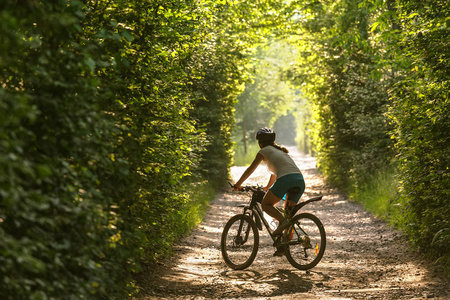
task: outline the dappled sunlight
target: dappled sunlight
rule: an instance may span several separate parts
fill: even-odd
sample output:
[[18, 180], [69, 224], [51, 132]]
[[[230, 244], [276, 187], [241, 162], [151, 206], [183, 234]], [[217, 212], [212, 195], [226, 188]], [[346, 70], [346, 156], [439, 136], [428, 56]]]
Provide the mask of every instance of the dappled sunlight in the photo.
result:
[[[201, 225], [194, 229], [191, 235], [182, 239], [175, 247], [175, 255], [165, 262], [164, 267], [158, 267], [156, 273], [152, 276], [148, 273], [146, 279], [149, 299], [157, 299], [151, 297], [151, 293], [162, 295], [182, 295], [196, 298], [200, 295], [214, 295], [213, 298], [282, 299], [364, 299], [368, 296], [385, 299], [410, 298], [414, 295], [426, 293], [440, 285], [427, 267], [421, 265], [414, 254], [410, 252], [404, 237], [364, 210], [363, 206], [349, 201], [335, 190], [325, 184], [316, 169], [310, 168], [314, 160], [290, 149], [297, 159], [302, 158], [308, 169], [299, 163], [305, 177], [307, 188], [302, 199], [305, 200], [318, 194], [323, 194], [323, 200], [309, 204], [300, 211], [316, 214], [324, 225], [327, 236], [327, 244], [324, 256], [320, 263], [310, 271], [301, 271], [292, 267], [285, 257], [273, 257], [274, 249], [271, 239], [265, 229], [259, 232], [260, 239], [258, 252], [252, 265], [243, 271], [231, 270], [223, 261], [220, 248], [220, 241], [223, 228], [228, 220], [234, 215], [243, 212], [237, 205], [249, 203], [250, 194], [232, 191], [219, 195], [212, 203]], [[268, 177], [265, 167], [260, 167], [255, 175], [249, 178], [248, 184], [266, 184]], [[232, 168], [233, 180], [238, 180], [245, 167]], [[165, 292], [158, 293], [158, 289]]]
[[205, 232], [216, 233], [221, 233], [222, 231], [222, 229], [220, 228], [208, 226], [202, 226], [201, 229], [207, 231]]

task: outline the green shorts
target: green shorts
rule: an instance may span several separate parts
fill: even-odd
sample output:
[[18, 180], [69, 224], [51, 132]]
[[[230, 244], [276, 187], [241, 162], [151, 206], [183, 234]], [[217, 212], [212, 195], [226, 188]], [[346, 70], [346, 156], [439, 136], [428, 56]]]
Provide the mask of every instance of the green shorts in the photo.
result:
[[270, 189], [276, 197], [280, 198], [284, 200], [286, 194], [289, 189], [293, 187], [300, 187], [301, 192], [293, 195], [293, 199], [289, 199], [297, 203], [299, 200], [305, 189], [305, 182], [302, 174], [289, 174], [277, 179]]

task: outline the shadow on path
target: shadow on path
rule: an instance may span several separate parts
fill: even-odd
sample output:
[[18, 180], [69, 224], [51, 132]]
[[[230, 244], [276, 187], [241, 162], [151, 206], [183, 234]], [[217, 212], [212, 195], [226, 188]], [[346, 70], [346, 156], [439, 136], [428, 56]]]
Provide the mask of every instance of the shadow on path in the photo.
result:
[[[327, 247], [323, 260], [311, 271], [301, 271], [292, 267], [285, 257], [272, 257], [274, 249], [267, 232], [260, 232], [260, 247], [255, 260], [251, 266], [245, 270], [239, 271], [232, 270], [226, 266], [222, 259], [220, 251], [220, 240], [222, 229], [230, 217], [242, 211], [235, 205], [249, 202], [249, 195], [244, 193], [228, 192], [219, 195], [212, 203], [201, 225], [176, 245], [174, 256], [157, 265], [149, 266], [138, 278], [137, 284], [141, 289], [140, 299], [331, 299], [404, 299], [421, 298], [450, 299], [449, 282], [441, 278], [431, 265], [410, 251], [408, 243], [400, 233], [390, 228], [367, 212], [360, 204], [350, 202], [337, 191], [326, 185], [315, 167], [315, 159], [297, 152], [295, 148], [290, 148], [291, 154], [303, 172], [306, 183], [305, 199], [319, 193], [324, 195], [323, 200], [306, 206], [303, 211], [308, 211], [318, 216], [324, 224], [327, 235]], [[260, 166], [246, 184], [265, 184], [269, 177], [265, 168]], [[233, 167], [231, 172], [234, 182], [241, 175], [245, 167]]]

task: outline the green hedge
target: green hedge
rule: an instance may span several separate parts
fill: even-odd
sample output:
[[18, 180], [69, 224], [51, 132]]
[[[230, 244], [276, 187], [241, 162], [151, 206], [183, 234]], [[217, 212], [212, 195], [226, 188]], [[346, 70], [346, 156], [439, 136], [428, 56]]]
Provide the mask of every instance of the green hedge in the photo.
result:
[[175, 240], [195, 226], [218, 185], [225, 183], [231, 161], [231, 133], [235, 99], [245, 79], [245, 65], [248, 57], [242, 55], [260, 36], [242, 39], [248, 32], [238, 32], [245, 21], [236, 21], [236, 15], [252, 13], [255, 17], [263, 11], [252, 5], [246, 12], [225, 3], [200, 2], [176, 0], [164, 1], [26, 1], [4, 0], [0, 5], [0, 198], [0, 299], [121, 299], [136, 291], [132, 276], [143, 263], [156, 260], [167, 253]]
[[[123, 188], [127, 180], [127, 167], [120, 161], [111, 159], [112, 143], [116, 130], [115, 125], [108, 120], [100, 110], [97, 101], [97, 87], [99, 83], [92, 75], [92, 57], [89, 49], [94, 44], [87, 39], [79, 39], [81, 24], [84, 15], [81, 3], [73, 2], [71, 6], [60, 4], [44, 4], [30, 1], [17, 5], [14, 0], [1, 3], [0, 27], [2, 40], [0, 65], [2, 70], [1, 80], [0, 125], [1, 144], [0, 151], [0, 234], [2, 242], [0, 246], [0, 294], [2, 299], [55, 299], [63, 296], [70, 300], [97, 297], [114, 298], [127, 292], [124, 288], [114, 284], [125, 279], [130, 268], [127, 254], [117, 238], [120, 233], [114, 226], [115, 220], [114, 208], [120, 200], [111, 188]], [[111, 178], [121, 184], [115, 186]]]
[[[313, 126], [314, 140], [320, 167], [329, 181], [396, 224], [409, 235], [414, 244], [425, 254], [431, 257], [450, 271], [450, 224], [449, 135], [450, 130], [449, 111], [449, 62], [448, 39], [450, 28], [448, 16], [450, 5], [448, 1], [416, 0], [384, 1], [359, 1], [341, 0], [331, 4], [317, 2], [309, 6], [310, 14], [299, 24], [312, 42], [301, 43], [306, 58], [299, 59], [300, 78], [304, 84], [303, 90], [314, 102]], [[397, 186], [396, 190], [389, 184], [390, 194], [379, 193], [388, 178]]]
[[402, 194], [407, 222], [406, 229], [416, 245], [439, 261], [445, 267], [450, 275], [450, 150], [450, 125], [449, 70], [450, 60], [448, 46], [448, 39], [450, 32], [450, 22], [448, 16], [450, 5], [447, 1], [400, 1], [398, 14], [404, 33], [399, 40], [397, 51], [404, 55], [398, 57], [405, 69], [391, 93], [393, 102], [390, 116], [395, 125], [393, 136], [395, 138]]

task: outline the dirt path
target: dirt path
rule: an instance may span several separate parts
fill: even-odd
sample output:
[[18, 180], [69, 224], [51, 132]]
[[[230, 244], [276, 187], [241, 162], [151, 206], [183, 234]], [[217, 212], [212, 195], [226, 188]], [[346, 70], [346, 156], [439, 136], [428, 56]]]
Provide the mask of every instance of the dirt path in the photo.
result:
[[[141, 275], [138, 282], [142, 292], [141, 299], [393, 299], [450, 299], [450, 286], [449, 282], [439, 278], [439, 273], [423, 260], [409, 251], [407, 241], [397, 232], [393, 230], [364, 210], [361, 205], [349, 202], [335, 190], [331, 189], [325, 184], [315, 168], [314, 159], [305, 156], [291, 149], [291, 153], [304, 174], [307, 186], [305, 195], [324, 194], [324, 200], [306, 206], [304, 210], [311, 212], [321, 219], [325, 227], [327, 235], [327, 248], [323, 259], [316, 267], [309, 271], [301, 271], [292, 267], [284, 257], [272, 257], [274, 250], [267, 232], [262, 232], [259, 251], [255, 261], [247, 270], [235, 271], [227, 267], [222, 259], [220, 251], [220, 238], [223, 227], [230, 217], [240, 212], [236, 205], [248, 202], [248, 195], [234, 192], [224, 192], [212, 202], [208, 213], [202, 224], [176, 246], [174, 256], [163, 263], [151, 267]], [[263, 167], [245, 183], [256, 183], [265, 184], [269, 177]], [[234, 180], [242, 173], [244, 168], [236, 167], [231, 171]]]

